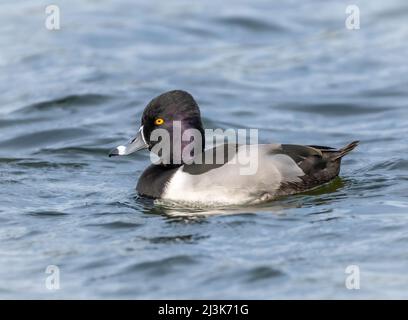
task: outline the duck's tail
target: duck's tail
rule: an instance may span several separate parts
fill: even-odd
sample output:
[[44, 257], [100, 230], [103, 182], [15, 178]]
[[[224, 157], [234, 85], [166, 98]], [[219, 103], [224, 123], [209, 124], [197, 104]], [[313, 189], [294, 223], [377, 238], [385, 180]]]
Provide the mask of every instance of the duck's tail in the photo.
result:
[[359, 143], [359, 141], [353, 141], [344, 147], [338, 150], [337, 149], [335, 156], [331, 159], [334, 161], [340, 159], [347, 154], [357, 147], [357, 146]]

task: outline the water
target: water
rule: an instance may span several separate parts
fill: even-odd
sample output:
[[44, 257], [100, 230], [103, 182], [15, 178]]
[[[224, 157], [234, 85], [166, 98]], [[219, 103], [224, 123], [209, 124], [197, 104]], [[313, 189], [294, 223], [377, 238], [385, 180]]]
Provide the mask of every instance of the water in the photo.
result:
[[[0, 17], [0, 298], [408, 298], [408, 185], [407, 168], [408, 34], [406, 1], [354, 1], [361, 9], [361, 30], [349, 31], [344, 27], [346, 1], [222, 1], [89, 1], [54, 1], [61, 8], [61, 30], [49, 32], [44, 26], [46, 1], [1, 1]], [[109, 149], [128, 140], [137, 130], [141, 113], [146, 103], [157, 94], [175, 88], [191, 91], [200, 104], [206, 128], [259, 128], [261, 141], [342, 146], [353, 140], [362, 140], [361, 145], [344, 160], [340, 178], [322, 189], [254, 207], [241, 208], [199, 209], [176, 208], [139, 198], [134, 191], [137, 179], [150, 160], [146, 152], [118, 160], [106, 157]], [[54, 264], [60, 269], [60, 290], [53, 291], [45, 288], [46, 268]], [[345, 268], [356, 264], [360, 269], [360, 290], [347, 290]]]

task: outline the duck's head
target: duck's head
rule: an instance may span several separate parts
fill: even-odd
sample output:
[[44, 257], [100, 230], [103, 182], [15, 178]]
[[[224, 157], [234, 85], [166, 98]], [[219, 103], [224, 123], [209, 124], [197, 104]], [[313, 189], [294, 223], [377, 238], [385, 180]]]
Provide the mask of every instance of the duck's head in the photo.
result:
[[[161, 159], [167, 159], [171, 164], [176, 163], [185, 163], [184, 159], [175, 159], [174, 154], [178, 154], [172, 149], [179, 148], [182, 155], [184, 149], [188, 147], [192, 152], [188, 158], [193, 158], [195, 152], [204, 150], [204, 130], [202, 125], [199, 107], [193, 97], [188, 92], [180, 90], [176, 90], [166, 92], [158, 96], [149, 102], [144, 111], [141, 120], [141, 125], [136, 136], [128, 144], [119, 146], [113, 149], [108, 156], [114, 156], [127, 155], [143, 149], [148, 149], [156, 153]], [[171, 144], [166, 148], [160, 148], [160, 151], [155, 150], [159, 143]], [[169, 141], [163, 142], [162, 132], [168, 133]], [[191, 132], [195, 135], [187, 134]], [[164, 160], [165, 165], [167, 160]]]

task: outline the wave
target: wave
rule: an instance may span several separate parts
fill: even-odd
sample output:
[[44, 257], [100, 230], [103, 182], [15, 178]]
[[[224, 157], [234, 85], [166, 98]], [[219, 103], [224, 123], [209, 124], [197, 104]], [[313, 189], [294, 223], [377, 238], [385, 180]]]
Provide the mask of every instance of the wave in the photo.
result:
[[109, 100], [113, 99], [113, 96], [98, 94], [73, 94], [53, 99], [31, 104], [28, 105], [18, 110], [22, 110], [26, 112], [33, 112], [44, 111], [52, 109], [61, 108], [70, 108], [78, 106], [91, 106], [98, 105]]

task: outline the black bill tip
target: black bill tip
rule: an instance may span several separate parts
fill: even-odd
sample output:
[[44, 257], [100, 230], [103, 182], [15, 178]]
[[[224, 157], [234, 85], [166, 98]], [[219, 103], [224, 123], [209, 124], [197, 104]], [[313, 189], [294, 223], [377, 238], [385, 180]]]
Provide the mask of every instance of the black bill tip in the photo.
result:
[[109, 157], [118, 156], [119, 156], [119, 152], [118, 148], [115, 148], [111, 150], [108, 155]]

